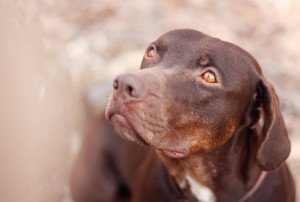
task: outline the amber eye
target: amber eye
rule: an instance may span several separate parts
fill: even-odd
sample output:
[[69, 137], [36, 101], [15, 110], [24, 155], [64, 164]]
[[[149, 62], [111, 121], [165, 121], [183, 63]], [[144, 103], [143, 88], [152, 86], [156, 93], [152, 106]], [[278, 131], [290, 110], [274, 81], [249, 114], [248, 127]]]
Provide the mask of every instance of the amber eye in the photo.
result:
[[147, 52], [147, 57], [152, 58], [154, 57], [155, 53], [155, 51], [153, 47], [150, 47]]
[[206, 82], [211, 83], [215, 83], [216, 82], [216, 78], [215, 74], [211, 71], [206, 71], [203, 75], [202, 73], [202, 77]]

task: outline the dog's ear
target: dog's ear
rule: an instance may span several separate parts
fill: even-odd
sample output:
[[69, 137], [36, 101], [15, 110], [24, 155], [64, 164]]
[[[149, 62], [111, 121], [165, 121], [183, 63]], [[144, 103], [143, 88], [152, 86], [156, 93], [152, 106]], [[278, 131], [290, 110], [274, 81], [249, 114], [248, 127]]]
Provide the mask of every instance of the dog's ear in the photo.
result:
[[257, 153], [256, 156], [256, 160], [258, 164], [263, 170], [270, 171], [274, 170], [280, 166], [288, 157], [291, 149], [290, 140], [289, 140], [287, 131], [281, 112], [278, 98], [272, 85], [263, 79], [259, 83], [257, 87], [256, 101], [255, 106], [255, 111], [256, 120], [251, 127], [252, 130], [259, 140]]

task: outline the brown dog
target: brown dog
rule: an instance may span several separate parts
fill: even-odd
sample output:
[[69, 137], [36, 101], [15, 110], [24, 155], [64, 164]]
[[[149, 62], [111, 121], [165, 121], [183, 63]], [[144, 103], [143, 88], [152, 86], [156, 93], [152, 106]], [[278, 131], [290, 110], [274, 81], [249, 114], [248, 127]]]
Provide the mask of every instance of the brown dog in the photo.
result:
[[[117, 133], [125, 139], [149, 147], [143, 148], [112, 135], [111, 127], [101, 120], [100, 132], [93, 130], [87, 135], [78, 161], [74, 170], [71, 184], [74, 198], [78, 201], [115, 201], [125, 194], [131, 201], [142, 202], [192, 201], [211, 202], [217, 201], [290, 202], [295, 201], [295, 192], [294, 183], [285, 161], [290, 152], [290, 143], [275, 91], [263, 76], [260, 67], [253, 57], [239, 47], [193, 30], [176, 30], [165, 34], [156, 41], [150, 44], [145, 54], [140, 71], [122, 75], [116, 78], [113, 84], [114, 89], [106, 111], [106, 117], [113, 125]], [[100, 122], [96, 120], [95, 127]]]

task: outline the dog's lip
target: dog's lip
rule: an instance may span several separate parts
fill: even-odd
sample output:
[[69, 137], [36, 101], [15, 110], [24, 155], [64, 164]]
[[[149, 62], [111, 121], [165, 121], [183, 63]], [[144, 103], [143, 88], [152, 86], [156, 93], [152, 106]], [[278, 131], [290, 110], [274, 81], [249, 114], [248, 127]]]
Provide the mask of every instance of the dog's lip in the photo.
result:
[[113, 113], [109, 115], [109, 120], [112, 124], [117, 123], [123, 127], [133, 131], [134, 134], [129, 136], [128, 134], [128, 136], [125, 134], [119, 134], [129, 140], [133, 140], [142, 145], [149, 146], [149, 145], [137, 132], [134, 128], [129, 122], [126, 116], [123, 115], [119, 113]]
[[124, 116], [120, 114], [112, 114], [109, 116], [109, 120], [111, 123], [118, 122], [120, 125], [129, 129], [132, 129], [132, 127]]
[[[124, 127], [133, 131], [135, 137], [130, 136], [130, 137], [125, 136], [127, 135], [121, 134], [120, 135], [125, 137], [125, 138], [131, 140], [133, 139], [139, 143], [143, 145], [150, 146], [136, 131], [133, 127], [129, 122], [127, 117], [120, 113], [112, 113], [108, 115], [108, 119], [112, 124], [117, 123], [123, 127]], [[182, 158], [188, 155], [188, 151], [184, 150], [177, 149], [155, 148], [154, 146], [154, 149], [157, 149], [162, 151], [163, 153], [172, 158]]]
[[188, 152], [184, 150], [175, 150], [165, 149], [161, 149], [161, 151], [165, 152], [163, 153], [172, 158], [182, 158], [188, 155]]

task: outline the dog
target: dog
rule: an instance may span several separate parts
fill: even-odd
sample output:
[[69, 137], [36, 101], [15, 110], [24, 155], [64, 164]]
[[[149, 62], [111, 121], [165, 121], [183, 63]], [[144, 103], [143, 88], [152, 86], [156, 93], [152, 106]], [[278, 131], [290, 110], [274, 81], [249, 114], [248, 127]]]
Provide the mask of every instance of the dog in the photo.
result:
[[[168, 32], [149, 45], [146, 51], [139, 71], [118, 76], [113, 83], [113, 90], [105, 114], [106, 118], [110, 123], [106, 122], [103, 117], [95, 119], [90, 124], [79, 156], [74, 167], [71, 180], [71, 187], [74, 199], [79, 202], [96, 201], [172, 202], [190, 201], [209, 202], [295, 202], [295, 188], [294, 181], [285, 161], [289, 155], [291, 146], [286, 127], [281, 112], [278, 98], [273, 87], [265, 78], [258, 63], [249, 53], [235, 45], [207, 35], [195, 30], [182, 29]], [[113, 134], [113, 130], [123, 138]]]

